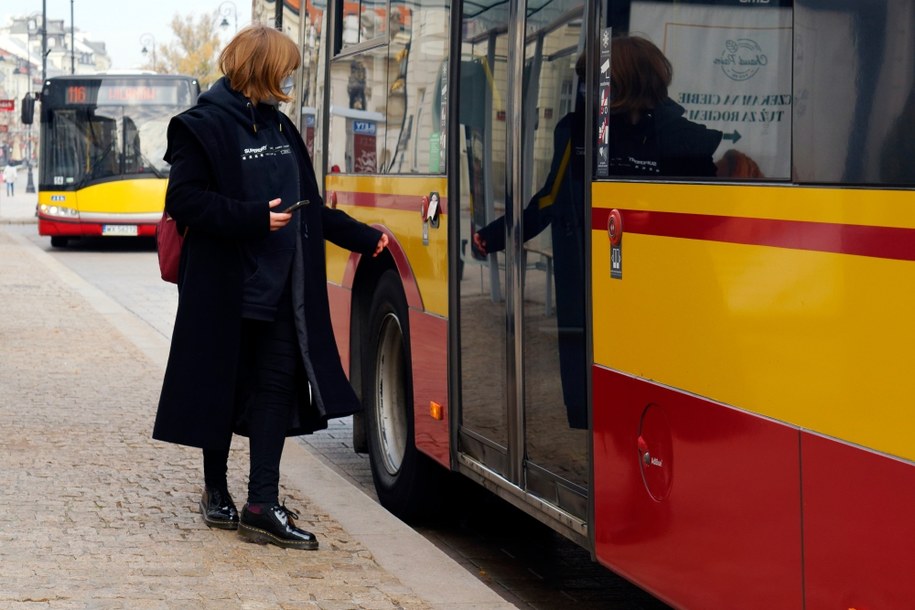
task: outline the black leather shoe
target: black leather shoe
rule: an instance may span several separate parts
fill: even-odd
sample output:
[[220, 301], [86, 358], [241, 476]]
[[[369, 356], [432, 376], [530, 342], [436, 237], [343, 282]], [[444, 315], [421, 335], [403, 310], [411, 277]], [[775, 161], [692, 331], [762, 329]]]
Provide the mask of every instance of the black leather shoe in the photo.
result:
[[205, 488], [199, 504], [202, 517], [208, 527], [230, 530], [238, 529], [239, 517], [238, 512], [230, 495], [217, 489]]
[[299, 516], [282, 505], [277, 504], [265, 509], [259, 514], [251, 512], [246, 504], [242, 512], [238, 531], [240, 536], [251, 542], [262, 544], [270, 543], [285, 548], [308, 550], [316, 550], [319, 545], [315, 535], [311, 533], [296, 527], [294, 521]]

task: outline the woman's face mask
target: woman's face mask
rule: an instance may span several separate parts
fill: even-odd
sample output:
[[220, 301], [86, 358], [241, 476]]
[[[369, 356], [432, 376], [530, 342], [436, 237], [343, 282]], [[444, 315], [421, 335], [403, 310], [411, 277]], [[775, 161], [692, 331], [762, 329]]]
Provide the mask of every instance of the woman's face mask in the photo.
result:
[[294, 86], [294, 82], [291, 75], [285, 78], [282, 82], [280, 88], [284, 95], [288, 96], [292, 91]]

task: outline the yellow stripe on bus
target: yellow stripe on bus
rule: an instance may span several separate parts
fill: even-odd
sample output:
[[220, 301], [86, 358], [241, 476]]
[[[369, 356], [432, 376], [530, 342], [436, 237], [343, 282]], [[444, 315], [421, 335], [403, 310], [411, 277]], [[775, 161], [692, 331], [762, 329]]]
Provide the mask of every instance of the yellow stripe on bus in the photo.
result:
[[[75, 191], [59, 191], [43, 190], [39, 192], [39, 204], [60, 205], [77, 209], [81, 212], [94, 213], [128, 214], [135, 213], [155, 213], [163, 211], [167, 180], [150, 178], [149, 179], [117, 180], [97, 184]], [[53, 196], [61, 198], [55, 201], [50, 198]]]
[[[446, 193], [446, 180], [440, 177], [406, 177], [356, 176], [331, 173], [326, 180], [328, 197], [331, 191], [353, 192], [369, 195], [396, 196], [412, 209], [339, 204], [338, 208], [360, 221], [386, 227], [395, 237], [405, 253], [416, 281], [425, 312], [448, 317], [448, 214], [439, 215], [439, 226], [428, 230], [428, 244], [424, 244], [422, 238], [422, 197], [433, 192]], [[327, 273], [329, 282], [342, 284], [349, 252], [327, 243]]]
[[[419, 177], [388, 175], [360, 175], [336, 173], [331, 173], [326, 176], [325, 184], [327, 192], [334, 191], [342, 191], [366, 194], [389, 195], [428, 194], [432, 192], [443, 194], [447, 193], [447, 180], [440, 176], [425, 176]], [[419, 214], [419, 208], [417, 208], [417, 217]]]

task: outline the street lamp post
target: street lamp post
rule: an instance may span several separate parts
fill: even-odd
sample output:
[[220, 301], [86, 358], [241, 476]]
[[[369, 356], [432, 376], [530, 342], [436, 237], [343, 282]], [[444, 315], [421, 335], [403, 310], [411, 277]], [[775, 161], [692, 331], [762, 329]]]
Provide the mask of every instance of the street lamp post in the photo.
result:
[[74, 0], [70, 0], [70, 14], [71, 20], [70, 37], [71, 59], [71, 75], [75, 74], [75, 35], [74, 12]]
[[226, 28], [229, 24], [227, 18], [231, 14], [233, 17], [233, 22], [234, 30], [237, 34], [237, 27], [238, 23], [237, 19], [237, 8], [234, 2], [227, 0], [219, 4], [218, 13], [223, 17], [219, 27]]
[[[27, 136], [28, 140], [27, 153], [27, 178], [26, 193], [36, 193], [33, 172], [33, 149], [32, 122], [28, 124]], [[33, 35], [37, 33], [37, 23], [33, 29], [33, 17], [38, 15], [34, 15], [26, 21], [27, 39], [27, 66], [28, 84], [27, 97], [32, 95], [31, 90], [33, 86], [31, 64], [31, 39]], [[44, 83], [46, 71], [46, 48], [47, 44], [46, 31], [45, 0], [43, 0], [42, 25], [40, 32], [42, 36], [42, 52], [43, 56], [42, 73], [42, 84]]]
[[157, 71], [156, 58], [156, 44], [154, 36], [149, 33], [143, 33], [140, 38], [140, 43], [142, 46], [141, 52], [145, 57], [151, 50], [152, 54], [153, 71]]
[[41, 30], [42, 52], [42, 88], [47, 76], [47, 58], [49, 51], [47, 37], [47, 23], [46, 0], [42, 0], [42, 25]]

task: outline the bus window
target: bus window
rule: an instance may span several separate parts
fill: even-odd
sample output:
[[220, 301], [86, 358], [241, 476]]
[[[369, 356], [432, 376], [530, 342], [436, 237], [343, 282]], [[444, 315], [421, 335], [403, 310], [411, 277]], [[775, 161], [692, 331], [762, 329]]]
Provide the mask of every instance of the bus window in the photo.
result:
[[445, 5], [427, 0], [407, 4], [401, 0], [391, 3], [390, 42], [388, 54], [389, 70], [386, 116], [387, 124], [385, 149], [392, 154], [379, 170], [385, 173], [413, 173], [426, 174], [443, 172], [441, 148], [442, 119], [433, 109], [440, 69], [447, 55], [448, 11]]
[[915, 185], [915, 93], [915, 55], [912, 51], [912, 3], [908, 0], [882, 0], [864, 3], [837, 3], [824, 0], [806, 0], [797, 4], [796, 19], [798, 31], [796, 89], [797, 100], [795, 145], [797, 151], [795, 165], [797, 179], [805, 182], [904, 185]]
[[345, 147], [333, 147], [326, 164], [344, 173], [441, 173], [443, 168], [441, 149], [441, 118], [434, 110], [441, 68], [447, 54], [448, 11], [445, 5], [424, 0], [418, 2], [392, 2], [389, 11], [361, 3], [362, 20], [356, 20], [356, 14], [348, 3], [342, 8], [343, 16], [341, 53], [331, 62], [329, 139], [347, 142]]
[[90, 112], [87, 124], [89, 145], [86, 158], [85, 170], [88, 177], [95, 179], [110, 177], [120, 173], [119, 167], [120, 150], [118, 132], [119, 113], [116, 109], [111, 112], [112, 116], [109, 116], [107, 110], [99, 108], [94, 112]]
[[329, 133], [331, 140], [347, 142], [345, 147], [334, 147], [329, 155], [328, 166], [338, 166], [343, 173], [378, 173], [383, 162], [390, 158], [390, 152], [385, 146], [386, 122], [386, 47], [380, 46], [364, 52], [335, 59], [331, 65], [331, 101]]
[[53, 182], [58, 185], [72, 184], [81, 180], [87, 155], [86, 144], [89, 140], [83, 135], [83, 123], [76, 115], [82, 111], [71, 109], [48, 111], [48, 118], [47, 125], [53, 125], [53, 130], [49, 128], [45, 133], [51, 133], [57, 146], [43, 146], [43, 153], [40, 158], [41, 172], [47, 175], [53, 170]]
[[791, 80], [792, 40], [790, 0], [758, 4], [735, 3], [723, 7], [721, 2], [609, 1], [608, 17], [614, 43], [611, 50], [612, 62], [610, 129], [610, 175], [641, 177], [752, 179], [789, 179], [791, 174]]
[[124, 169], [125, 173], [136, 173], [143, 170], [143, 157], [140, 145], [140, 137], [139, 132], [135, 123], [130, 117], [125, 117], [123, 123], [124, 164]]

